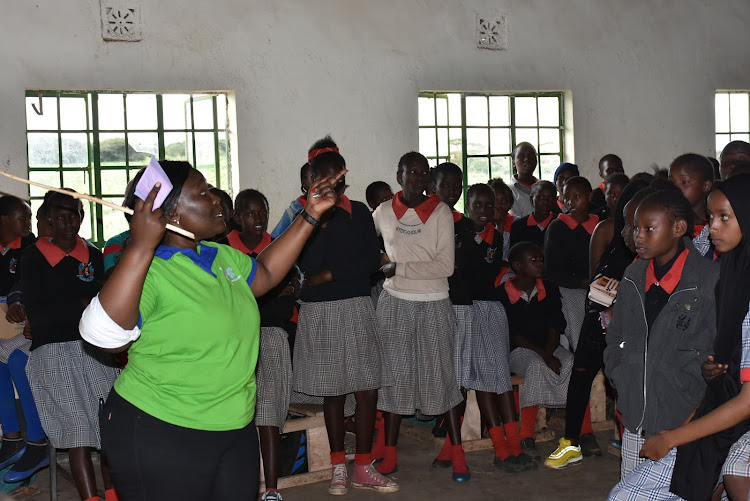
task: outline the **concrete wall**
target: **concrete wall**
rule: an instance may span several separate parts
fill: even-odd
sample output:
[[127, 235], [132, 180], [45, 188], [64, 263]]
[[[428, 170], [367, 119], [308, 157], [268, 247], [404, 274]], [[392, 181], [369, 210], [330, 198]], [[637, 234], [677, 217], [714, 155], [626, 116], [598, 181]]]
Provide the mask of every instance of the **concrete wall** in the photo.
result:
[[[750, 37], [746, 36], [750, 15], [746, 0], [463, 0], [213, 0], [142, 0], [144, 41], [133, 43], [104, 42], [101, 37], [99, 0], [4, 1], [0, 27], [0, 113], [0, 158], [15, 174], [25, 174], [24, 89], [58, 89], [231, 90], [236, 93], [238, 166], [241, 187], [257, 187], [266, 193], [272, 204], [272, 224], [298, 191], [297, 172], [312, 141], [329, 132], [338, 141], [352, 171], [348, 179], [351, 197], [362, 199], [365, 185], [378, 178], [394, 184], [395, 164], [401, 154], [417, 147], [417, 92], [421, 89], [492, 91], [562, 89], [572, 92], [575, 124], [575, 160], [592, 180], [598, 158], [609, 151], [621, 155], [630, 174], [645, 168], [653, 161], [665, 166], [676, 155], [689, 150], [714, 155], [713, 92], [718, 88], [749, 88]], [[510, 33], [507, 51], [478, 50], [475, 46], [476, 14], [507, 13]], [[23, 189], [0, 180], [0, 190], [23, 194]]]

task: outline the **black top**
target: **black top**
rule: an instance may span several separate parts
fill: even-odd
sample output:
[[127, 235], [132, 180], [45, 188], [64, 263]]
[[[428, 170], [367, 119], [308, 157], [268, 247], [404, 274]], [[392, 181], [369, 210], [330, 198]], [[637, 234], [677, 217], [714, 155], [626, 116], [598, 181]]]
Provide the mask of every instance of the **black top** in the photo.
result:
[[380, 268], [380, 255], [378, 238], [370, 211], [363, 203], [352, 201], [352, 215], [340, 207], [336, 208], [326, 227], [319, 226], [307, 243], [299, 259], [299, 267], [306, 275], [314, 275], [325, 270], [331, 270], [333, 281], [316, 286], [302, 285], [301, 300], [309, 302], [330, 301], [370, 295], [370, 277]]
[[492, 227], [486, 230], [488, 239], [493, 240], [491, 245], [481, 237], [484, 233], [477, 234], [474, 230], [473, 222], [465, 217], [454, 223], [456, 247], [455, 252], [455, 270], [453, 275], [449, 277], [450, 297], [453, 304], [460, 305], [471, 305], [474, 300], [496, 300], [495, 280], [502, 267], [502, 258], [503, 238], [502, 234]]
[[87, 263], [83, 263], [70, 256], [63, 257], [53, 268], [35, 244], [23, 250], [19, 271], [22, 286], [23, 300], [28, 321], [32, 327], [33, 337], [31, 351], [46, 344], [81, 340], [78, 325], [84, 309], [101, 288], [105, 278], [102, 253], [92, 245], [88, 245], [89, 258]]
[[528, 302], [521, 298], [512, 304], [504, 285], [497, 288], [497, 295], [504, 307], [508, 318], [509, 329], [511, 344], [511, 350], [517, 347], [512, 341], [514, 336], [522, 336], [531, 344], [542, 349], [546, 347], [550, 328], [561, 334], [564, 332], [567, 324], [562, 311], [561, 299], [558, 287], [548, 280], [543, 280], [546, 295], [540, 302], [538, 293]]
[[605, 204], [604, 206], [600, 207], [597, 209], [591, 211], [590, 213], [597, 215], [599, 217], [600, 221], [603, 221], [609, 218], [610, 218], [611, 212], [608, 206]]
[[[546, 231], [549, 225], [544, 230], [540, 229], [538, 225], [534, 224], [530, 226], [528, 224], [529, 215], [514, 221], [511, 226], [510, 241], [510, 246], [526, 241], [533, 243], [541, 248], [544, 248], [544, 242]], [[553, 212], [553, 221], [557, 214]], [[551, 220], [549, 224], [553, 223]]]
[[[669, 300], [670, 293], [657, 284], [653, 284], [645, 294], [644, 304], [647, 323], [650, 330], [655, 320]], [[661, 280], [672, 268], [675, 263], [685, 249], [684, 244], [680, 240], [680, 246], [674, 256], [666, 263], [662, 266], [658, 265], [655, 260], [653, 261], [654, 275], [657, 281]]]
[[602, 187], [598, 187], [593, 190], [592, 195], [589, 211], [590, 213], [594, 213], [595, 211], [603, 206], [606, 207], [606, 197], [604, 191], [600, 188]]
[[545, 277], [553, 282], [558, 286], [572, 289], [579, 288], [582, 280], [589, 278], [589, 245], [591, 236], [581, 224], [572, 230], [562, 220], [554, 220], [549, 224], [545, 237], [544, 255], [545, 263]]
[[35, 242], [36, 238], [32, 233], [28, 236], [20, 240], [20, 248], [16, 249], [11, 248], [7, 248], [4, 252], [0, 252], [0, 296], [8, 296], [12, 286], [17, 281], [18, 275], [17, 270], [19, 261], [21, 257], [23, 250]]

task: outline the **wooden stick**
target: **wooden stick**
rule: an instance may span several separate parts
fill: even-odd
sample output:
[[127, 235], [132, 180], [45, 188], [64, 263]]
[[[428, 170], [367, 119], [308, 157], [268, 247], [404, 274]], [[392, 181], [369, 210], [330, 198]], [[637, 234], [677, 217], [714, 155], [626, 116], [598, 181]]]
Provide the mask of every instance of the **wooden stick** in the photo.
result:
[[[50, 186], [23, 178], [11, 174], [0, 170], [0, 175], [4, 176], [17, 181], [44, 189], [64, 194], [72, 197], [76, 199], [83, 199], [132, 215], [134, 211], [127, 207], [120, 206], [99, 198], [83, 193], [72, 192], [67, 190]], [[195, 237], [193, 233], [168, 223], [165, 227], [169, 230], [191, 239], [195, 241]]]

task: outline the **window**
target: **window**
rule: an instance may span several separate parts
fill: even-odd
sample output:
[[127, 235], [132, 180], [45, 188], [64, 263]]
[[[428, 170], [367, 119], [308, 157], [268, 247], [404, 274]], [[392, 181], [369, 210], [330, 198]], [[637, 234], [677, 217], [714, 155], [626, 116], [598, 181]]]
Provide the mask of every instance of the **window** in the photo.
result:
[[512, 151], [516, 144], [526, 141], [534, 145], [539, 155], [537, 177], [552, 180], [554, 172], [564, 157], [565, 134], [563, 92], [507, 93], [457, 93], [425, 91], [419, 93], [418, 101], [419, 119], [419, 149], [428, 159], [431, 166], [450, 161], [462, 167], [464, 174], [464, 190], [474, 183], [486, 183], [490, 178], [502, 177], [507, 183], [513, 174]]
[[[32, 104], [39, 106], [39, 91], [27, 91], [26, 100], [28, 171], [30, 180], [57, 187], [66, 187], [97, 196], [120, 206], [128, 181], [153, 157], [189, 161], [205, 175], [208, 182], [231, 193], [231, 171], [229, 152], [227, 112], [228, 98], [226, 93], [183, 94], [93, 91], [86, 92], [43, 91], [41, 116], [32, 108]], [[81, 228], [81, 235], [100, 246], [110, 237], [127, 229], [127, 223], [121, 212], [84, 201], [86, 216]], [[34, 214], [42, 201], [44, 190], [32, 186], [29, 193]]]
[[715, 98], [715, 105], [716, 155], [718, 157], [723, 149], [730, 141], [739, 140], [750, 142], [750, 91], [717, 91]]

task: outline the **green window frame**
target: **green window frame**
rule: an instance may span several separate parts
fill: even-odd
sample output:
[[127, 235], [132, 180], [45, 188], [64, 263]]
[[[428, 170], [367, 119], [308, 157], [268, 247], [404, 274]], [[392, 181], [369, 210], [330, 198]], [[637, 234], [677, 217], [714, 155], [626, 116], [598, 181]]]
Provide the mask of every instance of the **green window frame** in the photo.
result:
[[[148, 163], [151, 157], [188, 161], [203, 173], [209, 183], [232, 194], [228, 114], [229, 97], [227, 92], [162, 92], [26, 90], [26, 115], [27, 165], [29, 179], [56, 187], [67, 187], [102, 198], [118, 205], [122, 203], [126, 185], [137, 172]], [[86, 217], [82, 224], [80, 234], [100, 247], [111, 237], [127, 229], [127, 223], [120, 212], [91, 202], [84, 202]], [[43, 202], [44, 190], [31, 186], [28, 191], [34, 213]], [[42, 114], [36, 113], [41, 102]]]
[[[421, 91], [418, 95], [419, 121], [419, 149], [428, 159], [431, 167], [443, 162], [452, 162], [462, 167], [464, 178], [464, 193], [469, 186], [476, 183], [485, 183], [491, 178], [502, 177], [507, 183], [515, 172], [512, 160], [513, 147], [524, 140], [536, 146], [538, 157], [537, 178], [552, 180], [554, 172], [565, 157], [565, 105], [563, 92], [504, 92], [490, 93], [431, 91]], [[460, 201], [456, 208], [461, 208], [464, 202]]]
[[716, 156], [720, 156], [722, 150], [730, 141], [739, 140], [750, 142], [750, 90], [718, 90], [715, 96], [715, 134]]

